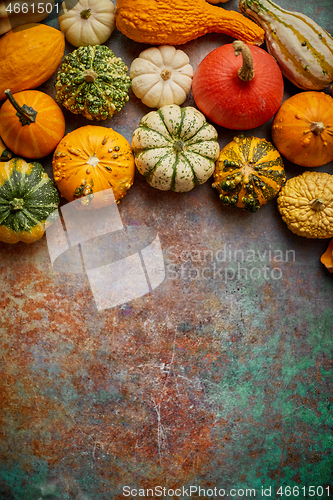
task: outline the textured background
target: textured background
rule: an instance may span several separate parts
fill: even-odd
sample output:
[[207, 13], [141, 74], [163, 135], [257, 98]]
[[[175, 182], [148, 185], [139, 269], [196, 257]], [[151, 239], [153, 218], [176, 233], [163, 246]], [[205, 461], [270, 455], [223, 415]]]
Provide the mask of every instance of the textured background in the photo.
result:
[[[299, 487], [288, 498], [328, 498], [327, 490], [317, 490], [315, 496], [308, 494], [308, 486], [329, 487], [333, 497], [332, 464], [332, 323], [332, 276], [318, 260], [328, 245], [328, 240], [308, 240], [292, 234], [281, 219], [274, 200], [254, 214], [222, 206], [209, 181], [185, 195], [152, 189], [137, 172], [134, 185], [118, 207], [124, 224], [145, 224], [158, 230], [165, 258], [166, 279], [154, 292], [122, 306], [98, 312], [85, 275], [59, 274], [52, 269], [45, 237], [32, 245], [0, 243], [0, 406], [0, 500], [107, 500], [124, 498], [123, 485], [139, 488], [197, 486], [207, 490], [200, 498], [213, 498], [209, 488], [239, 489], [256, 488], [256, 498], [281, 498], [276, 492], [278, 487]], [[279, 5], [308, 14], [328, 31], [333, 27], [333, 0], [279, 0]], [[132, 133], [148, 110], [130, 91], [130, 100], [118, 116], [102, 124], [113, 127], [131, 141]], [[233, 39], [212, 33], [180, 47], [188, 53], [194, 69], [208, 52]], [[116, 30], [106, 44], [129, 65], [146, 46], [131, 41]], [[68, 131], [89, 122], [64, 110]], [[270, 140], [270, 122], [263, 127], [245, 133]], [[217, 127], [221, 147], [228, 143], [236, 133]], [[301, 174], [305, 169], [284, 162], [288, 177]], [[54, 78], [39, 88], [55, 97]], [[285, 98], [300, 90], [285, 81]], [[237, 2], [232, 0], [222, 7], [237, 11]], [[50, 157], [41, 162], [52, 176]], [[333, 174], [331, 163], [318, 169]], [[55, 16], [44, 21], [58, 28]], [[236, 250], [244, 251], [245, 262], [241, 262]], [[250, 498], [240, 491], [232, 498]], [[191, 95], [184, 105], [195, 105]], [[246, 270], [237, 274], [238, 263]], [[74, 50], [68, 43], [66, 51]]]

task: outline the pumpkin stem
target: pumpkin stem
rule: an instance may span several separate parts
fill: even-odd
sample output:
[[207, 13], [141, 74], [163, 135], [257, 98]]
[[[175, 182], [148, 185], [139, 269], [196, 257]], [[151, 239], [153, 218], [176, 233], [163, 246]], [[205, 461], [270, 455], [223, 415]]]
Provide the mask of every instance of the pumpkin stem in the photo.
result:
[[324, 201], [320, 198], [315, 198], [317, 199], [313, 199], [309, 202], [310, 208], [317, 212], [320, 211], [322, 211], [325, 207]]
[[175, 152], [181, 152], [185, 149], [184, 148], [185, 143], [184, 142], [180, 140], [176, 140], [173, 144], [173, 149], [174, 147]]
[[8, 89], [4, 91], [4, 92], [7, 97], [12, 105], [16, 110], [17, 111], [16, 115], [18, 116], [20, 123], [21, 121], [22, 126], [26, 125], [30, 125], [30, 124], [35, 122], [36, 121], [37, 111], [36, 111], [31, 107], [30, 107], [25, 104], [22, 105], [24, 106], [20, 106], [14, 98], [10, 90]]
[[161, 73], [160, 75], [163, 80], [165, 81], [171, 78], [171, 71], [166, 69], [164, 69]]
[[82, 10], [80, 14], [81, 18], [87, 20], [91, 15], [91, 9], [85, 9], [83, 10]]
[[9, 203], [12, 205], [12, 209], [15, 210], [20, 210], [22, 209], [24, 204], [24, 200], [22, 199], [15, 198]]
[[312, 122], [310, 126], [311, 132], [318, 136], [319, 135], [325, 130], [325, 127], [323, 123], [321, 122]]
[[242, 81], [250, 81], [253, 79], [254, 75], [253, 60], [251, 52], [249, 48], [242, 41], [236, 40], [233, 43], [233, 47], [235, 51], [235, 55], [236, 57], [241, 54], [243, 59], [243, 63], [242, 67], [238, 71], [238, 75]]
[[86, 69], [82, 74], [82, 75], [87, 83], [91, 83], [96, 82], [94, 81], [98, 78], [98, 74], [95, 71], [90, 68], [88, 69]]

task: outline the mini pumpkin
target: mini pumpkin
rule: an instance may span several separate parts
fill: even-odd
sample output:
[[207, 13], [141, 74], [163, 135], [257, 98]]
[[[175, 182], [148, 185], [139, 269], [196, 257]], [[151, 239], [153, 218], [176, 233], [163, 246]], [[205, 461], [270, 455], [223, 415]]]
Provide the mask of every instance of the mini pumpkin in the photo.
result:
[[182, 108], [176, 105], [162, 106], [158, 111], [152, 111], [143, 117], [138, 128], [133, 132], [132, 146], [135, 153], [135, 162], [139, 172], [145, 176], [148, 183], [153, 187], [164, 191], [169, 190], [180, 192], [186, 192], [207, 181], [214, 171], [215, 162], [219, 154], [219, 145], [217, 141], [218, 134], [215, 128], [207, 122], [204, 115], [192, 106]]
[[147, 49], [140, 53], [138, 58], [133, 61], [130, 67], [129, 74], [132, 81], [132, 89], [135, 95], [147, 106], [153, 108], [159, 108], [165, 105], [175, 104], [179, 105], [183, 103], [190, 92], [193, 74], [193, 68], [189, 63], [189, 59], [186, 53], [172, 46], [152, 47]]
[[61, 31], [65, 34], [66, 40], [76, 47], [91, 45], [99, 45], [104, 43], [111, 35], [115, 27], [115, 7], [111, 0], [66, 0], [62, 3], [60, 12], [58, 19]]
[[59, 204], [59, 194], [53, 182], [48, 176], [41, 165], [35, 162], [29, 163], [20, 158], [12, 158], [8, 162], [0, 163], [0, 241], [8, 243], [16, 243], [20, 241], [27, 243], [31, 243], [40, 239], [43, 235], [45, 231], [45, 225], [48, 218], [57, 208]]
[[[91, 206], [99, 208], [93, 196], [83, 199], [87, 195], [93, 195], [94, 193], [112, 188], [117, 203], [125, 195], [133, 183], [135, 167], [133, 154], [129, 143], [123, 136], [112, 129], [100, 126], [87, 125], [74, 130], [65, 136], [58, 145], [53, 156], [53, 173], [55, 182], [62, 196], [70, 201], [82, 198], [83, 205], [88, 201]], [[98, 197], [100, 206], [106, 206], [109, 202]]]
[[25, 158], [34, 159], [38, 159], [44, 157], [53, 152], [55, 148], [65, 133], [65, 120], [62, 111], [55, 101], [49, 95], [39, 91], [33, 90], [23, 91], [12, 95], [9, 89], [5, 91], [8, 99], [2, 106], [0, 112], [0, 134], [6, 144], [14, 154]]
[[272, 138], [275, 145], [283, 156], [293, 163], [305, 167], [317, 167], [325, 164], [333, 160], [333, 98], [326, 93], [313, 91], [298, 93], [284, 101], [274, 118], [272, 126]]
[[124, 62], [107, 47], [103, 45], [89, 46], [81, 47], [66, 55], [57, 74], [55, 86], [57, 91], [56, 101], [75, 114], [81, 114], [89, 120], [104, 120], [113, 116], [116, 112], [120, 111], [129, 99], [128, 92], [132, 82], [127, 74], [128, 69]]
[[223, 205], [230, 205], [254, 212], [276, 196], [284, 183], [286, 179], [282, 158], [276, 148], [269, 141], [255, 137], [249, 137], [239, 136], [223, 148], [218, 159], [214, 173], [214, 183], [211, 185], [218, 191], [220, 199]]
[[289, 179], [281, 190], [277, 200], [277, 205], [283, 220], [291, 231], [300, 236], [323, 239], [333, 237], [333, 175], [324, 172], [306, 171], [303, 174]]
[[235, 40], [232, 44], [225, 44], [210, 52], [201, 62], [195, 71], [192, 84], [193, 97], [198, 107], [208, 119], [219, 125], [229, 129], [238, 130], [248, 130], [261, 126], [273, 117], [280, 106], [283, 98], [284, 88], [283, 77], [280, 69], [273, 57], [264, 50], [253, 45], [248, 45], [239, 40]]

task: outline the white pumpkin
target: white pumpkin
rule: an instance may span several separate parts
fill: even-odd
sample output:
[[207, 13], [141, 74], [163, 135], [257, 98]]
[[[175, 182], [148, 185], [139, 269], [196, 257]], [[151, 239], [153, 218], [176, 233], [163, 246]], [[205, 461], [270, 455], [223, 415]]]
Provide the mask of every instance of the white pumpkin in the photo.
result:
[[141, 52], [137, 58], [133, 61], [130, 67], [129, 75], [132, 81], [132, 89], [135, 95], [147, 106], [153, 108], [159, 108], [165, 105], [176, 104], [182, 104], [191, 90], [192, 79], [193, 75], [193, 68], [189, 63], [189, 59], [186, 53], [172, 46], [163, 45], [158, 47], [151, 47]]
[[139, 172], [145, 176], [148, 183], [153, 187], [164, 191], [169, 190], [180, 192], [186, 192], [207, 181], [214, 171], [215, 163], [219, 156], [220, 149], [217, 139], [218, 135], [216, 130], [212, 125], [208, 124], [204, 115], [194, 107], [186, 107], [182, 108], [176, 105], [167, 105], [155, 111], [150, 112], [141, 119], [140, 126], [133, 132], [132, 145], [135, 155], [135, 162]]
[[99, 45], [104, 43], [111, 35], [115, 27], [115, 7], [111, 0], [65, 0], [62, 4], [60, 13], [58, 17], [60, 28], [69, 43], [76, 47], [91, 45]]

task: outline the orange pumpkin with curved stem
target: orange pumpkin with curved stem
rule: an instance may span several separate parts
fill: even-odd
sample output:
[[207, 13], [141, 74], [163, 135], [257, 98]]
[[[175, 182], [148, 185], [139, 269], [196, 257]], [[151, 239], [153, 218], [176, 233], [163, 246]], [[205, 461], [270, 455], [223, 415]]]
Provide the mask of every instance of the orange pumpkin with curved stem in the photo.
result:
[[272, 138], [275, 146], [283, 156], [293, 163], [305, 167], [316, 167], [321, 166], [333, 160], [333, 98], [324, 92], [312, 91], [308, 91], [299, 93], [284, 101], [274, 118], [272, 126]]
[[6, 90], [5, 92], [8, 98], [2, 106], [0, 112], [0, 134], [7, 147], [16, 155], [22, 157], [32, 159], [38, 159], [44, 157], [53, 152], [59, 142], [62, 138], [65, 132], [65, 121], [64, 116], [60, 108], [54, 100], [48, 95], [39, 91], [25, 91], [12, 95], [10, 91]]
[[101, 197], [97, 200], [90, 196], [85, 201], [84, 197], [98, 192], [112, 188], [115, 200], [119, 202], [133, 183], [135, 170], [134, 156], [130, 144], [122, 135], [110, 128], [101, 126], [87, 125], [74, 130], [65, 136], [58, 145], [53, 156], [53, 169], [54, 179], [61, 195], [69, 201], [82, 198], [82, 205], [88, 204], [95, 208], [108, 205], [109, 201]]

